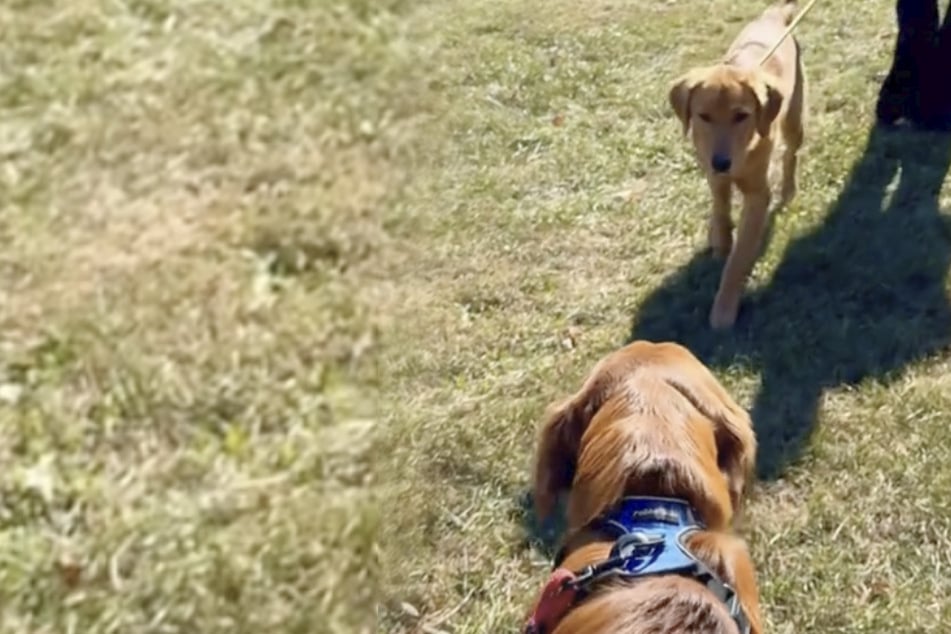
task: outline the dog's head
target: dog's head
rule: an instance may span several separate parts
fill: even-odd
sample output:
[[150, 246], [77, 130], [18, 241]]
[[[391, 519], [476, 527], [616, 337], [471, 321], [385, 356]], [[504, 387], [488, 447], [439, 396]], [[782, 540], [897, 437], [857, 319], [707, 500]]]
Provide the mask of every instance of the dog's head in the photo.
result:
[[707, 368], [686, 349], [676, 344], [637, 341], [605, 357], [596, 365], [578, 393], [552, 408], [539, 433], [534, 482], [535, 505], [539, 516], [546, 517], [551, 513], [559, 493], [570, 489], [568, 512], [569, 530], [586, 525], [625, 495], [635, 494], [680, 497], [690, 500], [712, 528], [725, 528], [739, 508], [755, 458], [756, 442], [749, 416], [728, 394]]
[[757, 136], [768, 137], [773, 122], [779, 114], [783, 99], [782, 94], [770, 76], [759, 70], [745, 69], [727, 65], [719, 65], [714, 67], [694, 69], [674, 82], [669, 91], [669, 99], [671, 106], [683, 124], [684, 134], [690, 131], [701, 167], [709, 174], [724, 175], [741, 171], [751, 144]]

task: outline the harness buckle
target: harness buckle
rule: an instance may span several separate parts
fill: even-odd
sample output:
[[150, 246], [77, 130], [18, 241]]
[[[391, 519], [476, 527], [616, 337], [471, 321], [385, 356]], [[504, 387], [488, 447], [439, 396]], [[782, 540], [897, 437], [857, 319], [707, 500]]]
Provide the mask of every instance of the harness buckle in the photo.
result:
[[575, 574], [573, 578], [566, 582], [577, 592], [585, 592], [588, 586], [602, 578], [614, 575], [630, 576], [651, 563], [655, 558], [664, 545], [664, 536], [660, 534], [651, 534], [641, 531], [635, 531], [620, 536], [613, 546], [608, 558], [596, 564], [587, 566]]
[[615, 563], [612, 567], [620, 568], [626, 573], [634, 573], [648, 565], [655, 559], [664, 546], [664, 535], [657, 533], [649, 533], [637, 530], [620, 536], [612, 548], [610, 560]]
[[625, 533], [619, 537], [612, 548], [611, 556], [625, 559], [638, 558], [642, 558], [650, 553], [664, 543], [664, 535], [659, 533], [650, 534], [644, 531], [637, 530], [632, 532]]

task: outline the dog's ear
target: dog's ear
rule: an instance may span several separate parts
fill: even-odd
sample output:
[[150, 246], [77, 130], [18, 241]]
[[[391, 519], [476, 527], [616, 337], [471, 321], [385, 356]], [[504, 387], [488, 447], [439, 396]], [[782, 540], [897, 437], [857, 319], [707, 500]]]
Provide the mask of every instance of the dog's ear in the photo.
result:
[[750, 417], [747, 411], [734, 402], [732, 398], [721, 388], [723, 395], [723, 407], [710, 413], [716, 415], [713, 419], [717, 425], [716, 437], [719, 467], [726, 477], [728, 482], [734, 513], [739, 512], [742, 508], [745, 493], [753, 475], [757, 444]]
[[778, 115], [783, 104], [783, 95], [772, 79], [761, 74], [751, 81], [751, 87], [756, 97], [758, 106], [756, 122], [758, 134], [764, 137], [769, 135], [771, 125]]
[[671, 107], [681, 121], [683, 126], [683, 133], [686, 135], [690, 127], [691, 113], [691, 101], [694, 89], [701, 83], [705, 75], [704, 69], [695, 69], [690, 71], [672, 83], [669, 89], [668, 99]]
[[592, 419], [608, 396], [611, 381], [609, 376], [601, 372], [601, 367], [596, 367], [578, 393], [562, 402], [551, 406], [547, 417], [539, 431], [536, 453], [533, 491], [536, 513], [542, 519], [548, 517], [555, 506], [558, 494], [570, 488], [575, 474], [581, 439]]
[[697, 360], [691, 371], [672, 373], [666, 377], [667, 382], [684, 395], [702, 415], [714, 423], [718, 466], [726, 479], [734, 513], [741, 509], [747, 485], [753, 473], [757, 444], [750, 416], [729, 394], [706, 367]]

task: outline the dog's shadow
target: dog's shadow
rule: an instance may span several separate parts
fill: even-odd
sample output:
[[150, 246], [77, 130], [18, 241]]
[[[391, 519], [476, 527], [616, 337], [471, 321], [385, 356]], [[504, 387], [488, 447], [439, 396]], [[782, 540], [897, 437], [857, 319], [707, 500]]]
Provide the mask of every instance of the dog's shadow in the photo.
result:
[[[951, 247], [951, 220], [940, 213], [938, 199], [951, 159], [951, 135], [874, 128], [870, 131], [865, 148], [821, 226], [790, 243], [768, 285], [746, 296], [734, 330], [724, 333], [712, 332], [707, 320], [723, 264], [706, 252], [698, 253], [648, 297], [634, 318], [630, 340], [675, 341], [685, 345], [717, 374], [736, 367], [761, 373], [761, 384], [751, 411], [759, 443], [757, 473], [762, 479], [774, 479], [803, 454], [815, 426], [823, 390], [871, 379], [886, 380], [909, 363], [933, 353], [951, 342], [951, 312], [945, 290]], [[538, 524], [527, 496], [520, 504], [529, 541], [549, 552], [557, 539], [563, 519]]]
[[702, 253], [670, 277], [644, 303], [634, 320], [631, 339], [674, 340], [686, 346], [716, 372], [739, 366], [761, 372], [761, 384], [751, 412], [760, 445], [757, 468], [759, 478], [777, 478], [789, 463], [802, 455], [814, 427], [823, 390], [871, 379], [884, 380], [907, 364], [936, 351], [951, 341], [951, 312], [945, 290], [951, 247], [951, 221], [940, 213], [938, 199], [951, 159], [951, 135], [874, 128], [870, 131], [865, 148], [822, 225], [789, 245], [768, 285], [746, 297], [736, 326], [728, 333], [714, 333], [706, 323], [723, 264]]

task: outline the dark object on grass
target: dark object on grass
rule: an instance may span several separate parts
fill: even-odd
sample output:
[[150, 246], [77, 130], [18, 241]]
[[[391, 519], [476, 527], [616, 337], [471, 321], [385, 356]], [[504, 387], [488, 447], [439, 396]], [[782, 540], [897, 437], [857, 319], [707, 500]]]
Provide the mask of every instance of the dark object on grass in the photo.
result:
[[898, 32], [892, 66], [881, 88], [876, 109], [877, 118], [880, 123], [891, 125], [903, 119], [927, 129], [951, 129], [951, 29], [951, 17], [947, 11], [943, 20], [939, 25], [938, 0], [896, 0]]

